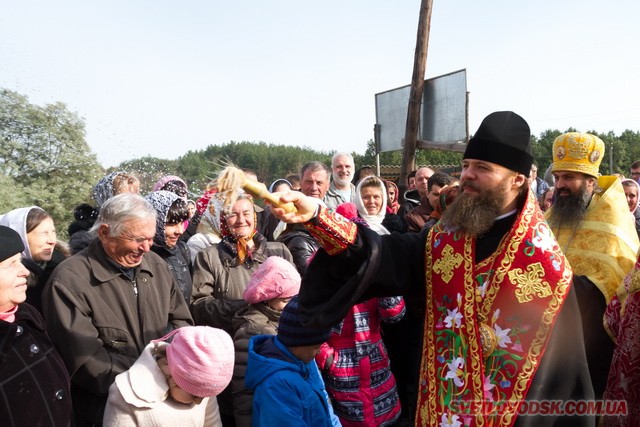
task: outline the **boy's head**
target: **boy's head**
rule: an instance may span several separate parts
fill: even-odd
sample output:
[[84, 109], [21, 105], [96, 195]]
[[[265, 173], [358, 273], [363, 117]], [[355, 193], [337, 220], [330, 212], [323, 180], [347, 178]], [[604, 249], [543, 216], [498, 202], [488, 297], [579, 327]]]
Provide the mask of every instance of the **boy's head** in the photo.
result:
[[331, 332], [331, 328], [317, 329], [307, 326], [303, 326], [300, 311], [298, 296], [294, 296], [288, 303], [280, 316], [277, 336], [279, 341], [287, 347], [294, 356], [306, 363], [310, 362], [316, 355], [322, 343], [326, 342]]

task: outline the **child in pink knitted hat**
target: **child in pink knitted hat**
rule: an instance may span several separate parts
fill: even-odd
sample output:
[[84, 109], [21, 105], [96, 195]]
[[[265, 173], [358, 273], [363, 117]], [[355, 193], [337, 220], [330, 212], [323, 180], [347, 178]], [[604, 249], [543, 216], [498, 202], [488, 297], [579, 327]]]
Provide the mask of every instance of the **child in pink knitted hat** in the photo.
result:
[[[130, 369], [118, 375], [110, 388], [103, 423], [105, 427], [138, 425], [175, 426], [222, 426], [218, 406], [215, 397], [226, 388], [232, 377], [234, 362], [233, 344], [230, 336], [222, 330], [205, 326], [190, 326], [177, 329], [159, 339], [152, 341], [144, 350], [142, 354]], [[170, 344], [165, 341], [172, 337]]]
[[231, 384], [233, 409], [236, 426], [251, 426], [252, 420], [252, 400], [253, 392], [245, 388], [244, 380], [247, 363], [249, 339], [253, 336], [263, 334], [272, 335], [276, 334], [281, 312], [292, 297], [298, 294], [300, 288], [301, 278], [294, 265], [281, 257], [273, 256], [266, 259], [255, 272], [250, 279], [244, 294], [244, 298], [250, 305], [236, 314], [233, 319], [236, 360], [233, 379]]

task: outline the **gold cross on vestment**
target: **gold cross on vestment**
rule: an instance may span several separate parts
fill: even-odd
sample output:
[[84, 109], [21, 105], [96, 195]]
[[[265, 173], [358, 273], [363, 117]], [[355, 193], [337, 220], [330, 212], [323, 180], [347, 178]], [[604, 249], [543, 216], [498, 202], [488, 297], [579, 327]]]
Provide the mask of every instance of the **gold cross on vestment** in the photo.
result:
[[509, 279], [518, 286], [515, 292], [516, 297], [520, 303], [528, 302], [531, 301], [534, 295], [541, 298], [550, 296], [552, 292], [549, 283], [543, 279], [545, 273], [543, 267], [540, 262], [528, 265], [525, 272], [519, 267], [508, 272]]
[[452, 279], [453, 275], [453, 271], [461, 265], [463, 258], [461, 254], [457, 253], [454, 254], [453, 249], [448, 243], [443, 250], [442, 255], [434, 264], [433, 269], [436, 273], [440, 274], [442, 278], [447, 284]]

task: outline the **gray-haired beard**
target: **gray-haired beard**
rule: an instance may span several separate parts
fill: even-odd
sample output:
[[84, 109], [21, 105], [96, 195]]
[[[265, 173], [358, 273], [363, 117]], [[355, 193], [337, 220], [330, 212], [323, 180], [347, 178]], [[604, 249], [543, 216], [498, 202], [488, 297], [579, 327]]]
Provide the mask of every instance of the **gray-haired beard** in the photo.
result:
[[351, 182], [351, 180], [347, 178], [348, 179], [341, 179], [337, 174], [333, 174], [333, 181], [338, 185], [336, 186], [341, 188], [344, 187], [348, 187]]
[[565, 226], [571, 228], [576, 227], [584, 218], [592, 195], [587, 190], [585, 182], [577, 191], [575, 194], [570, 192], [565, 196], [560, 196], [557, 189], [554, 193], [554, 201], [548, 217], [547, 221], [552, 228], [557, 228]]
[[[499, 185], [494, 188], [484, 190], [477, 194], [462, 193], [457, 196], [453, 203], [448, 206], [444, 212], [440, 221], [444, 228], [448, 230], [462, 232], [477, 237], [481, 236], [488, 231], [493, 225], [497, 216], [499, 216], [505, 199], [506, 189], [502, 181]], [[478, 191], [478, 186], [468, 181], [461, 183], [462, 189], [469, 187]]]

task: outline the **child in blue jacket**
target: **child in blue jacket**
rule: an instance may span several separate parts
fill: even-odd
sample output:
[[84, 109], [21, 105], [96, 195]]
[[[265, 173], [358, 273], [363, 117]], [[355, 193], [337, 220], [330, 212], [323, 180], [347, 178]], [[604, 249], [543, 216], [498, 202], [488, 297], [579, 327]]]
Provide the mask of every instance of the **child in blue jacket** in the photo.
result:
[[249, 344], [249, 355], [245, 381], [248, 388], [254, 389], [253, 406], [253, 425], [281, 427], [294, 426], [340, 426], [340, 422], [334, 413], [320, 373], [314, 359], [316, 354], [329, 335], [330, 329], [319, 330], [303, 327], [301, 323], [299, 303], [296, 295], [285, 307], [280, 317], [277, 335], [260, 335], [252, 337]]

